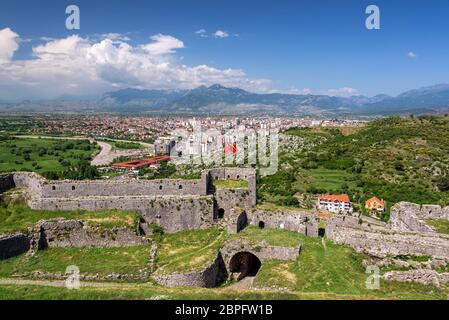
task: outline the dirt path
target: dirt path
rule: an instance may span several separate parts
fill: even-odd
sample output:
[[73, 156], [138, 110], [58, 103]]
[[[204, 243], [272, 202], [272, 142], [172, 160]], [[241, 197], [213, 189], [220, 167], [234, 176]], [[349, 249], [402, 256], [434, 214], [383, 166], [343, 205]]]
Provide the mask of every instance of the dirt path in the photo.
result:
[[321, 242], [325, 252], [327, 249], [324, 237], [322, 239], [321, 237]]

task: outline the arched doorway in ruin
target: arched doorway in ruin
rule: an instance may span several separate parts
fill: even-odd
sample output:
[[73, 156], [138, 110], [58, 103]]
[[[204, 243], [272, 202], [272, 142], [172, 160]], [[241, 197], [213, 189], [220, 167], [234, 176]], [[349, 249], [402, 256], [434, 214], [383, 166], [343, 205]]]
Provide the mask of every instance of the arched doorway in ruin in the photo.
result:
[[246, 277], [250, 276], [251, 277], [256, 275], [261, 267], [261, 262], [259, 258], [253, 254], [249, 252], [237, 252], [231, 259], [229, 265], [229, 272], [235, 274], [237, 280], [239, 281]]

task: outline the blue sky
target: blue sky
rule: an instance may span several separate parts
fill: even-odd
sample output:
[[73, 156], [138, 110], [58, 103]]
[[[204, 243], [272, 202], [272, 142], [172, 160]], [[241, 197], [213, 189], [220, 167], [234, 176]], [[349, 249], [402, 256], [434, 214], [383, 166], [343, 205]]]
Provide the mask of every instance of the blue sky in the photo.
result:
[[[182, 89], [216, 82], [260, 92], [280, 91], [285, 92], [375, 95], [379, 93], [396, 94], [409, 89], [440, 83], [449, 83], [449, 1], [439, 0], [424, 1], [408, 0], [373, 1], [355, 0], [301, 1], [235, 0], [183, 1], [98, 1], [17, 1], [2, 1], [0, 13], [0, 31], [8, 28], [12, 33], [2, 32], [9, 42], [13, 37], [18, 45], [10, 59], [4, 58], [0, 66], [1, 83], [0, 99], [23, 98], [51, 98], [66, 95], [95, 95], [111, 89], [125, 87]], [[70, 4], [77, 4], [81, 11], [81, 29], [75, 32], [65, 29], [65, 7]], [[367, 30], [365, 26], [365, 9], [370, 3], [379, 6], [381, 13], [381, 30]], [[119, 40], [113, 37], [112, 47], [103, 42], [112, 33], [122, 35]], [[0, 62], [3, 51], [12, 49], [0, 44]], [[117, 50], [124, 41], [129, 47]], [[70, 37], [73, 41], [68, 44], [61, 41]], [[144, 46], [153, 43], [152, 48], [145, 51]], [[162, 46], [163, 52], [153, 50]], [[214, 35], [219, 30], [222, 37]]]

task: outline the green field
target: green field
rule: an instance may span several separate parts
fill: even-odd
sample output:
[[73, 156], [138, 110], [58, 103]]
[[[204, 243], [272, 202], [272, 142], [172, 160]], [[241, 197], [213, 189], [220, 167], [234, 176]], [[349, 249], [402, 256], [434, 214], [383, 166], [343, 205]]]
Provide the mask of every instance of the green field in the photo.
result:
[[269, 245], [275, 246], [296, 247], [302, 243], [302, 238], [299, 233], [281, 229], [277, 229], [267, 228], [261, 229], [255, 226], [248, 226], [242, 231], [236, 234], [231, 235], [231, 238], [236, 239], [248, 239], [252, 243], [256, 244], [258, 243], [265, 242]]
[[67, 140], [36, 138], [17, 138], [2, 136], [0, 139], [0, 172], [23, 171], [32, 171], [40, 173], [51, 171], [61, 171], [66, 170], [77, 161], [84, 160], [89, 160], [98, 150], [98, 146], [90, 143], [88, 140]]
[[231, 189], [244, 188], [248, 188], [248, 181], [246, 180], [223, 180], [219, 179], [217, 180], [213, 180], [213, 185], [218, 189]]
[[17, 204], [12, 204], [5, 207], [0, 207], [0, 234], [5, 233], [11, 233], [19, 231], [24, 232], [27, 228], [32, 226], [42, 219], [62, 218], [71, 219], [76, 219], [88, 222], [91, 226], [96, 227], [110, 228], [115, 227], [125, 227], [134, 230], [136, 230], [138, 214], [134, 212], [116, 210], [94, 211], [96, 212], [82, 211], [59, 211], [33, 210], [25, 205]]
[[343, 170], [334, 170], [322, 168], [320, 169], [311, 169], [309, 172], [312, 179], [311, 183], [308, 185], [317, 188], [315, 189], [336, 190], [347, 189], [351, 188], [355, 189], [357, 188], [356, 184], [354, 180], [354, 176]]
[[92, 287], [83, 287], [79, 290], [70, 290], [62, 288], [38, 285], [0, 285], [0, 297], [5, 300], [21, 300], [25, 299], [40, 300], [133, 300], [153, 299], [158, 300], [164, 299], [173, 300], [329, 300], [364, 300], [393, 299], [416, 300], [446, 300], [448, 290], [432, 286], [428, 287], [418, 284], [386, 283], [382, 281], [380, 286], [384, 288], [381, 292], [372, 292], [365, 294], [341, 294], [325, 292], [306, 292], [270, 290], [235, 290], [227, 288], [210, 289], [180, 288], [166, 288], [151, 284], [135, 284], [119, 283], [105, 287], [98, 286]]
[[185, 231], [156, 237], [158, 245], [158, 252], [156, 262], [157, 273], [166, 274], [189, 271], [200, 269], [213, 261], [216, 257], [219, 249], [222, 247], [227, 236], [225, 232], [217, 228], [207, 230]]
[[59, 272], [64, 273], [67, 267], [71, 265], [76, 265], [80, 270], [81, 274], [97, 274], [105, 276], [112, 273], [129, 274], [136, 274], [143, 269], [149, 268], [149, 246], [139, 246], [120, 248], [53, 248], [37, 251], [33, 256], [25, 254], [2, 261], [0, 261], [0, 277], [30, 277], [30, 273], [35, 271], [50, 272]]
[[441, 219], [426, 219], [425, 222], [429, 225], [435, 228], [436, 228], [437, 232], [447, 234], [449, 234], [449, 220]]
[[119, 141], [113, 140], [105, 139], [99, 141], [103, 141], [113, 146], [113, 149], [121, 150], [138, 149], [145, 149], [145, 147], [141, 144], [137, 142]]

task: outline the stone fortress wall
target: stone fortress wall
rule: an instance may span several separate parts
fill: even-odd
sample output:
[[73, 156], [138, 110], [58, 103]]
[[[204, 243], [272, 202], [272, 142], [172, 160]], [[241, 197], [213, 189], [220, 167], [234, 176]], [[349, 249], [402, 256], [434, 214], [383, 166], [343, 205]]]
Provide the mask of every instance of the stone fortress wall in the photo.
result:
[[399, 231], [414, 231], [428, 233], [434, 233], [435, 231], [433, 228], [425, 223], [424, 219], [444, 219], [449, 220], [449, 207], [443, 207], [436, 205], [421, 205], [410, 203], [402, 202], [392, 206], [391, 213], [390, 223], [392, 230]]
[[[353, 247], [356, 251], [365, 253], [382, 261], [401, 256], [429, 256], [436, 262], [449, 263], [449, 236], [437, 233], [433, 227], [427, 225], [424, 220], [428, 218], [439, 219], [449, 219], [449, 207], [444, 208], [431, 205], [419, 205], [403, 202], [399, 203], [392, 207], [390, 221], [386, 223], [364, 217], [333, 215], [327, 219], [327, 225], [320, 229], [318, 215], [300, 209], [271, 211], [253, 207], [256, 203], [256, 175], [254, 169], [226, 168], [205, 170], [200, 179], [194, 180], [118, 181], [48, 181], [34, 173], [14, 173], [0, 176], [0, 193], [15, 187], [29, 190], [28, 204], [35, 209], [62, 210], [98, 210], [111, 209], [136, 210], [142, 213], [143, 222], [147, 224], [154, 223], [162, 226], [166, 232], [205, 228], [226, 223], [238, 232], [248, 223], [263, 228], [282, 228], [312, 236], [323, 235], [336, 243]], [[189, 285], [212, 286], [219, 272], [219, 267], [224, 261], [225, 269], [231, 254], [227, 255], [225, 261], [219, 259], [203, 270], [186, 275], [161, 275], [159, 282], [168, 285], [182, 284]], [[7, 257], [15, 255], [28, 249], [29, 245], [22, 235], [0, 236], [0, 251]], [[243, 179], [248, 181], [248, 188], [236, 189], [215, 189], [212, 182], [216, 179]], [[288, 258], [291, 254], [277, 248], [272, 252], [268, 252], [268, 256], [273, 256], [275, 252], [280, 252]], [[427, 281], [418, 273], [411, 275], [406, 274], [406, 279], [415, 278]], [[390, 275], [400, 279], [403, 273]], [[222, 220], [219, 216], [219, 211], [225, 212]], [[253, 253], [261, 259], [261, 252]]]
[[208, 186], [212, 185], [212, 180], [218, 179], [223, 180], [244, 180], [248, 181], [248, 188], [238, 189], [222, 189], [214, 190], [216, 204], [219, 209], [223, 209], [225, 213], [229, 213], [231, 209], [235, 207], [250, 208], [254, 206], [257, 202], [256, 187], [256, 173], [254, 169], [246, 168], [217, 168], [209, 170], [209, 177]]
[[[14, 187], [26, 189], [28, 193], [28, 205], [32, 208], [38, 210], [82, 210], [95, 211], [111, 209], [126, 210], [135, 210], [141, 212], [145, 224], [157, 224], [163, 227], [166, 232], [173, 232], [211, 227], [219, 217], [218, 212], [222, 209], [225, 214], [237, 205], [245, 208], [249, 208], [256, 204], [256, 174], [254, 169], [236, 168], [218, 168], [204, 171], [200, 179], [192, 179], [134, 180], [56, 181], [47, 180], [35, 173], [19, 172], [0, 176], [0, 191], [3, 192]], [[225, 189], [213, 190], [212, 179], [239, 179], [248, 181], [248, 188], [240, 189]]]
[[19, 172], [12, 174], [15, 187], [22, 188], [27, 188], [35, 196], [42, 198], [62, 198], [66, 199], [88, 197], [105, 197], [116, 196], [127, 197], [150, 196], [158, 196], [173, 195], [177, 196], [194, 195], [207, 195], [207, 177], [208, 173], [204, 172], [201, 179], [191, 180], [180, 179], [174, 180], [169, 179], [155, 180], [101, 180], [79, 181], [64, 180], [58, 181], [47, 180], [36, 174], [32, 173]]
[[300, 233], [308, 236], [317, 237], [319, 228], [319, 219], [316, 214], [314, 214], [309, 211], [298, 209], [271, 211], [259, 209], [251, 209], [247, 211], [248, 223], [263, 228], [277, 228], [284, 229]]
[[449, 211], [449, 207], [443, 208], [436, 206], [419, 205], [405, 202], [401, 202], [392, 207], [391, 212], [391, 217], [389, 223], [375, 222], [377, 223], [356, 217], [346, 216], [335, 216], [328, 220], [326, 228], [326, 236], [338, 244], [349, 245], [359, 252], [363, 252], [375, 257], [382, 259], [390, 257], [403, 256], [429, 256], [436, 259], [440, 259], [449, 261], [449, 235], [439, 234], [431, 227], [422, 222], [419, 217], [431, 217], [441, 219], [447, 219], [447, 214]]

